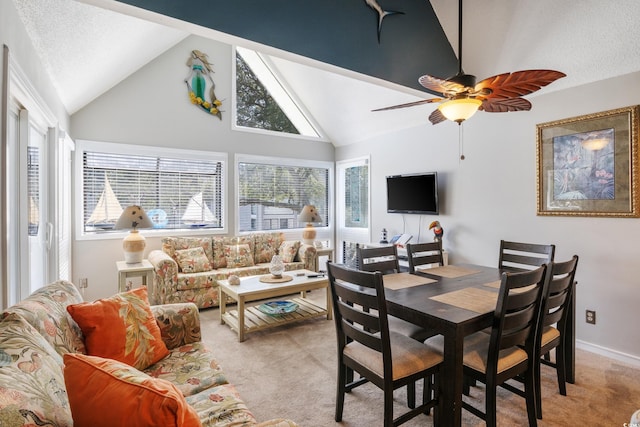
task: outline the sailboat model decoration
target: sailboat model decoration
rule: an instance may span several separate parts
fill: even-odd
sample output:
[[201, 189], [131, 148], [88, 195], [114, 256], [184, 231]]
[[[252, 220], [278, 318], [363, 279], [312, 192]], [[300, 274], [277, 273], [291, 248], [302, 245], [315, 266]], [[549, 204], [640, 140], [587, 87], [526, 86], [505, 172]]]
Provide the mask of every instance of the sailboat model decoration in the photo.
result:
[[106, 173], [105, 174], [104, 183], [105, 181], [104, 189], [99, 199], [97, 204], [86, 223], [86, 224], [97, 228], [106, 229], [113, 228], [115, 224], [122, 214], [123, 210], [112, 188]]
[[209, 225], [218, 221], [218, 220], [207, 205], [204, 199], [203, 192], [199, 192], [191, 197], [189, 201], [181, 220], [186, 224], [188, 224], [192, 227], [203, 227]]

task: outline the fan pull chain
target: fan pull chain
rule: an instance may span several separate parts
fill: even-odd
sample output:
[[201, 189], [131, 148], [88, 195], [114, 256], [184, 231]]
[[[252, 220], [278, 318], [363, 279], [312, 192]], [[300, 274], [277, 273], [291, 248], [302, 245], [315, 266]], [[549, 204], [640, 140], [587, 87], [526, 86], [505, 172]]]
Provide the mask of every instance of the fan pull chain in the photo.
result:
[[464, 152], [464, 140], [463, 125], [459, 125], [461, 126], [458, 126], [459, 132], [459, 149], [460, 159], [461, 161], [465, 159]]

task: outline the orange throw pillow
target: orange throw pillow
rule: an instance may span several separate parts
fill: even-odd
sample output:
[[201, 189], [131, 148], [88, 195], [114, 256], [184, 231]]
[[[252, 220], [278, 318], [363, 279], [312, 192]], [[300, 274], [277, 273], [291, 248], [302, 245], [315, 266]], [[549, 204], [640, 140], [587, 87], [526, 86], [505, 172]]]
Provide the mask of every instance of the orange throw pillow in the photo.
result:
[[201, 423], [197, 413], [186, 401], [184, 397], [174, 384], [166, 380], [154, 378], [127, 365], [113, 360], [67, 352], [64, 356], [64, 377], [73, 420], [76, 427], [102, 427], [125, 426], [148, 427], [156, 426], [171, 427], [175, 426], [190, 427], [200, 427]]
[[126, 363], [138, 369], [144, 369], [165, 357], [169, 352], [161, 337], [161, 333], [149, 306], [146, 287], [140, 287], [127, 292], [117, 294], [112, 297], [68, 306], [67, 310], [79, 326], [84, 334], [87, 354], [113, 359]]

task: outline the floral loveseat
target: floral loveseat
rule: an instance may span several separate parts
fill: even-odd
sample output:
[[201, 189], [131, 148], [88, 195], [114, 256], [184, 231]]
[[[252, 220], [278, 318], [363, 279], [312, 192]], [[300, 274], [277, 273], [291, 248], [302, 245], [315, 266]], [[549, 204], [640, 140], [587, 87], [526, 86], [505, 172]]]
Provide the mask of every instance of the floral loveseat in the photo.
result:
[[[0, 316], [0, 426], [14, 427], [23, 426], [83, 427], [116, 426], [190, 426], [243, 427], [247, 426], [292, 427], [297, 425], [289, 420], [279, 419], [258, 423], [227, 379], [211, 353], [201, 342], [199, 314], [194, 304], [188, 303], [150, 307], [148, 303], [140, 310], [130, 310], [120, 313], [129, 334], [129, 327], [136, 331], [135, 342], [145, 341], [139, 338], [145, 329], [136, 322], [138, 313], [147, 313], [146, 319], [156, 325], [158, 338], [155, 344], [163, 349], [159, 360], [141, 371], [119, 361], [86, 355], [91, 343], [71, 314], [78, 305], [92, 307], [95, 303], [84, 303], [75, 285], [66, 281], [59, 281], [46, 286], [19, 303], [5, 310]], [[128, 301], [147, 294], [144, 287], [105, 300]], [[111, 330], [116, 322], [110, 321], [106, 326]], [[98, 317], [103, 317], [103, 312], [96, 312]]]
[[227, 279], [231, 274], [242, 277], [269, 273], [269, 264], [277, 248], [283, 258], [286, 271], [301, 269], [316, 271], [317, 253], [315, 247], [294, 240], [286, 241], [281, 233], [257, 233], [235, 237], [224, 236], [202, 237], [167, 237], [162, 239], [162, 250], [153, 250], [148, 254], [148, 259], [154, 267], [154, 282], [149, 292], [149, 299], [152, 304], [163, 304], [183, 302], [193, 302], [200, 308], [204, 308], [218, 306], [218, 291], [217, 280]]

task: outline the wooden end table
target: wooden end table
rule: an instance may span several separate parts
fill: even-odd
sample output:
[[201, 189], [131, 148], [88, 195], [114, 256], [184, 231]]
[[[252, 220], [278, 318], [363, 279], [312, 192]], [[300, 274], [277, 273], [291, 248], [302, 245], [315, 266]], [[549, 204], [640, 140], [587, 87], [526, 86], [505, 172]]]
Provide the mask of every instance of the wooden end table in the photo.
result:
[[[280, 325], [315, 317], [325, 316], [329, 321], [332, 317], [331, 304], [331, 297], [326, 276], [307, 270], [286, 271], [284, 275], [291, 276], [292, 280], [280, 283], [269, 283], [261, 282], [259, 276], [242, 277], [240, 285], [230, 285], [228, 280], [218, 280], [219, 290], [220, 318], [221, 324], [227, 324], [238, 333], [239, 342], [243, 342], [247, 333]], [[269, 315], [262, 312], [255, 306], [246, 306], [245, 303], [300, 293], [300, 297], [289, 300], [298, 304], [298, 309], [292, 313], [277, 315]], [[305, 296], [305, 292], [316, 289], [326, 289], [326, 309], [310, 301]], [[226, 302], [228, 296], [237, 302], [237, 309], [227, 311]]]
[[154, 267], [148, 260], [144, 259], [142, 262], [129, 264], [124, 261], [117, 261], [116, 265], [118, 273], [118, 292], [124, 292], [132, 289], [128, 282], [127, 284], [127, 279], [133, 277], [142, 277], [142, 286], [147, 286], [151, 285], [153, 278]]

